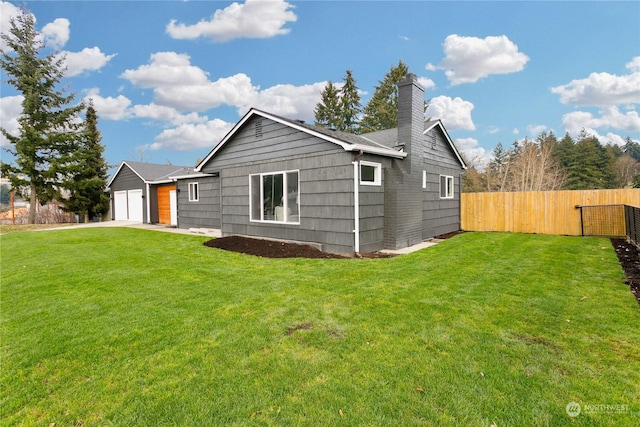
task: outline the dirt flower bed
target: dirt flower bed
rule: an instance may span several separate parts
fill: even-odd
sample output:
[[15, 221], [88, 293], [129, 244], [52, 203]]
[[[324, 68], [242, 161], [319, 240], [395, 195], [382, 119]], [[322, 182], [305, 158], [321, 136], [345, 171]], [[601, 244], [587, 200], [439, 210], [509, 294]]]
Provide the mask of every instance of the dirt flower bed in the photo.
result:
[[204, 243], [205, 246], [251, 255], [268, 258], [346, 258], [342, 256], [323, 252], [316, 248], [309, 245], [305, 245], [276, 241], [261, 239], [257, 239], [241, 236], [230, 236], [211, 240]]
[[640, 250], [633, 244], [623, 239], [610, 239], [615, 250], [623, 270], [627, 279], [626, 282], [629, 286], [631, 291], [634, 295], [640, 305]]
[[[338, 259], [347, 258], [349, 257], [324, 252], [310, 245], [298, 244], [285, 242], [251, 238], [243, 236], [229, 236], [208, 241], [203, 244], [206, 246], [251, 255], [268, 258], [317, 258]], [[395, 256], [394, 254], [383, 253], [379, 252], [357, 254], [356, 258], [389, 258]], [[457, 231], [434, 237], [434, 239], [443, 240], [454, 236], [462, 232]]]

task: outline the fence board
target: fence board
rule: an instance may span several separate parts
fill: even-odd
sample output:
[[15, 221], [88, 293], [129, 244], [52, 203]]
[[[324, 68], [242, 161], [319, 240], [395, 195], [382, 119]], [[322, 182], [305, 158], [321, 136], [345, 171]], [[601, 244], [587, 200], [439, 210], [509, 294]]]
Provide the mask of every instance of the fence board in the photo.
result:
[[564, 235], [581, 235], [580, 211], [575, 206], [626, 204], [634, 206], [640, 206], [640, 189], [613, 189], [609, 190], [575, 190], [540, 192], [465, 193], [461, 193], [461, 229], [468, 231], [497, 231]]

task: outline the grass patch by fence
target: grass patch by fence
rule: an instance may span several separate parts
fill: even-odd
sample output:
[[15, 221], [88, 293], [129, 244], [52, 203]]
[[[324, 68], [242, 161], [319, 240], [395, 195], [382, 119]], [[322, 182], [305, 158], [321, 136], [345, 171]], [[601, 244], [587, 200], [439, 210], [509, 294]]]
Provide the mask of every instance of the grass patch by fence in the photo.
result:
[[[632, 426], [640, 420], [640, 362], [637, 303], [629, 292], [612, 248], [607, 239], [467, 232], [421, 252], [389, 259], [355, 260], [264, 259], [203, 247], [203, 237], [130, 229], [106, 228], [6, 234], [0, 237], [2, 251], [1, 306], [1, 416], [5, 425], [364, 425], [513, 425]], [[583, 405], [609, 404], [629, 405], [623, 414], [585, 413], [571, 419], [564, 408], [572, 400]]]

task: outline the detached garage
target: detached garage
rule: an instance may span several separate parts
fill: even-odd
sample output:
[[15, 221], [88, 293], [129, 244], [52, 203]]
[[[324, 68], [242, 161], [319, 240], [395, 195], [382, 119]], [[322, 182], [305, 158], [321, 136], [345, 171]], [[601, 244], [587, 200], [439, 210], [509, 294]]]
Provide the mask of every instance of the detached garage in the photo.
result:
[[108, 188], [111, 195], [111, 219], [116, 220], [123, 220], [147, 223], [163, 224], [177, 226], [177, 196], [174, 176], [187, 174], [189, 168], [179, 166], [123, 161], [108, 183]]

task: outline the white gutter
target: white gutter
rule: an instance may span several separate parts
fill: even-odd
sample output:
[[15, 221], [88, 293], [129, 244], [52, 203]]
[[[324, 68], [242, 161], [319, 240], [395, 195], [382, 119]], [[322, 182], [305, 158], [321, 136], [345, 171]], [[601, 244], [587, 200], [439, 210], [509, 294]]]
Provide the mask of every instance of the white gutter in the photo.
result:
[[359, 217], [359, 168], [359, 161], [353, 161], [352, 163], [354, 167], [354, 252], [359, 254], [360, 250], [360, 241], [359, 234], [360, 230]]

